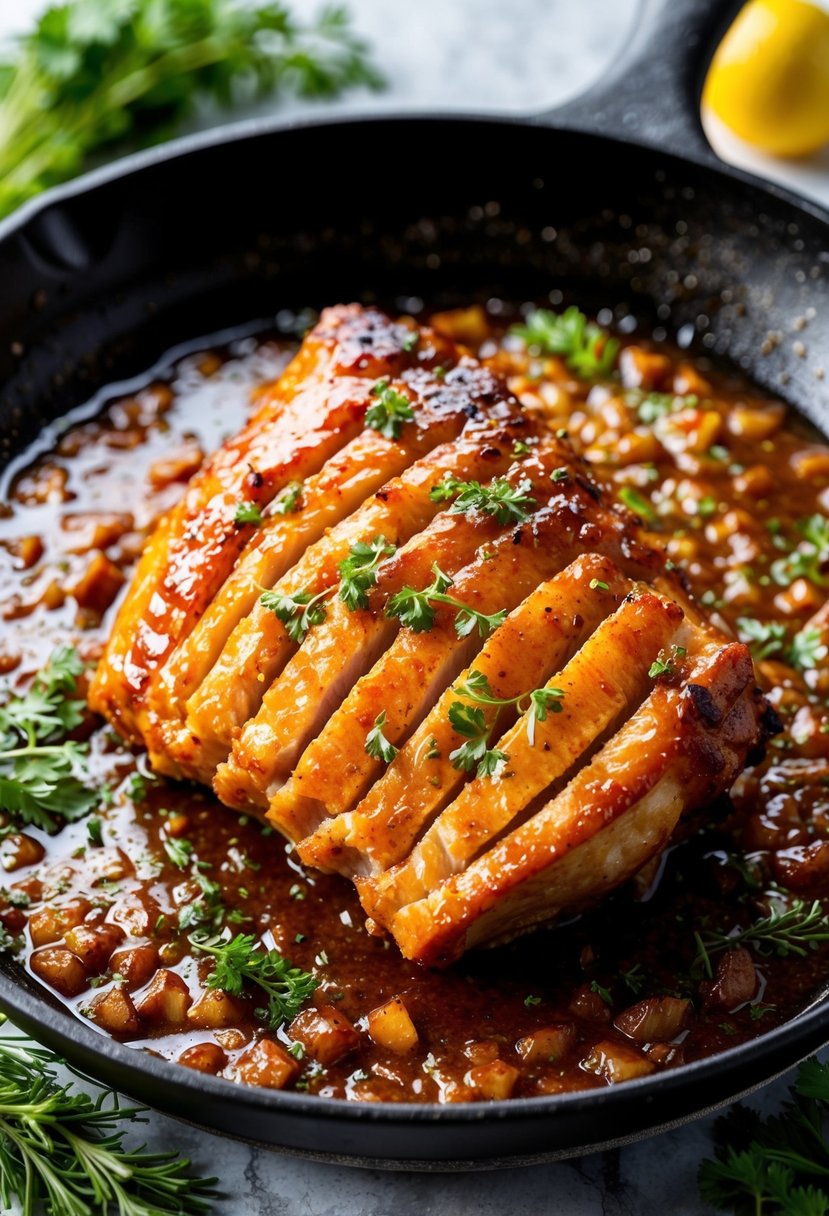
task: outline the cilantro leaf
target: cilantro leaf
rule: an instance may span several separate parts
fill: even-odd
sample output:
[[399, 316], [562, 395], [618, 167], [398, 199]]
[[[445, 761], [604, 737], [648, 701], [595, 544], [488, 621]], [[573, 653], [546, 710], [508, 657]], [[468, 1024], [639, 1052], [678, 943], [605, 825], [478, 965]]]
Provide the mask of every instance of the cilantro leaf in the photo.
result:
[[84, 667], [74, 649], [63, 647], [54, 652], [47, 664], [35, 677], [27, 691], [20, 695], [9, 695], [0, 709], [0, 808], [14, 816], [23, 824], [30, 824], [51, 833], [57, 830], [61, 822], [79, 819], [100, 802], [100, 794], [86, 784], [86, 745], [63, 738], [84, 720], [85, 703], [75, 696], [77, 679]]

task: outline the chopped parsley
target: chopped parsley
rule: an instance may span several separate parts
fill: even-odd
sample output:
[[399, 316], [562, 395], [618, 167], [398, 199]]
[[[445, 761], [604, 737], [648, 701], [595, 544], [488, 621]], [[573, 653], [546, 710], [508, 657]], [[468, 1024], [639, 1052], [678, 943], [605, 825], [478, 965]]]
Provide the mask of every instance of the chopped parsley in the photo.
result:
[[667, 653], [662, 649], [650, 667], [648, 674], [650, 678], [655, 679], [665, 675], [670, 676], [674, 674], [676, 662], [686, 656], [687, 652], [686, 648], [674, 644]]
[[824, 572], [824, 568], [829, 561], [829, 519], [819, 513], [797, 522], [796, 526], [803, 539], [792, 553], [773, 562], [770, 569], [771, 576], [778, 585], [787, 586], [799, 578], [804, 578], [820, 586], [829, 585], [829, 575]]
[[288, 484], [280, 495], [273, 503], [272, 510], [274, 514], [285, 515], [293, 513], [300, 509], [303, 491], [303, 484], [299, 481], [293, 481]]
[[262, 523], [262, 516], [260, 507], [256, 503], [250, 502], [242, 502], [237, 505], [234, 517], [234, 522], [237, 526], [241, 526], [249, 524], [257, 526]]
[[558, 314], [544, 308], [530, 311], [523, 323], [511, 326], [510, 333], [521, 339], [530, 350], [563, 357], [572, 371], [582, 378], [606, 376], [612, 372], [620, 346], [618, 340], [610, 336], [609, 332], [590, 320], [575, 305]]

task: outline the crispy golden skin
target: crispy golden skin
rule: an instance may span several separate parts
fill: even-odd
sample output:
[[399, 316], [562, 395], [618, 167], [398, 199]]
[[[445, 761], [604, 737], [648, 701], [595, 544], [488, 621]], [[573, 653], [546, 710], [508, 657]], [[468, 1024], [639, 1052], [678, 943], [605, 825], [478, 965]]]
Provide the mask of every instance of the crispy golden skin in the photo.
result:
[[225, 580], [255, 530], [249, 525], [240, 527], [233, 521], [239, 504], [247, 501], [264, 508], [287, 484], [318, 472], [328, 458], [360, 433], [377, 379], [394, 376], [408, 367], [452, 366], [458, 359], [457, 348], [427, 331], [415, 352], [406, 349], [411, 331], [375, 310], [346, 306], [328, 310], [278, 381], [259, 392], [255, 410], [247, 426], [217, 452], [194, 477], [181, 501], [159, 524], [146, 547], [90, 690], [90, 706], [110, 719], [128, 740], [142, 741], [147, 722], [145, 705], [153, 680], [175, 645], [190, 632]]
[[[266, 818], [296, 845], [303, 862], [354, 878], [374, 930], [389, 932], [409, 959], [443, 966], [469, 947], [500, 941], [592, 902], [662, 850], [684, 815], [727, 788], [764, 735], [764, 711], [749, 653], [708, 623], [659, 553], [642, 542], [635, 519], [604, 500], [567, 444], [531, 421], [493, 373], [447, 340], [369, 309], [349, 306], [327, 310], [279, 381], [260, 392], [251, 422], [206, 464], [150, 539], [92, 686], [90, 702], [132, 740], [145, 742], [157, 770], [210, 783], [224, 803]], [[452, 763], [464, 740], [449, 715], [473, 671], [485, 676], [493, 697], [514, 704], [481, 707], [489, 746], [507, 757], [494, 771], [476, 775]], [[391, 597], [406, 586], [420, 591], [433, 581], [435, 566], [450, 579], [455, 605], [435, 604], [432, 628], [416, 633], [388, 612]], [[462, 506], [433, 491], [447, 477], [530, 492], [519, 518]], [[389, 543], [361, 607], [339, 598], [340, 566], [357, 542]], [[299, 636], [259, 600], [265, 588], [286, 596], [322, 596], [323, 617]], [[377, 399], [378, 380], [406, 399], [412, 416], [388, 433], [366, 424], [366, 411]], [[489, 633], [456, 630], [457, 605], [507, 618]], [[526, 696], [541, 687], [558, 690], [556, 706], [530, 730]], [[382, 714], [386, 741], [398, 749], [390, 763], [368, 753], [367, 735]], [[240, 502], [255, 502], [263, 511], [261, 527], [238, 526], [233, 518]], [[292, 510], [278, 510], [282, 490], [294, 480], [303, 483]]]

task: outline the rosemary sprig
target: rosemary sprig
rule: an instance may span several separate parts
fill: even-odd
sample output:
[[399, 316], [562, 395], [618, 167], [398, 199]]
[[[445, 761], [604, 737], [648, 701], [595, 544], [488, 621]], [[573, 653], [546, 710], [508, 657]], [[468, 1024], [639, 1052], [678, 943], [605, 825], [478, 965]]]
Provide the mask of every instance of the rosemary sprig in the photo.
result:
[[758, 919], [746, 928], [728, 931], [710, 930], [703, 933], [695, 932], [696, 954], [692, 964], [692, 973], [696, 975], [705, 974], [710, 978], [714, 974], [710, 959], [723, 952], [744, 945], [751, 945], [759, 953], [783, 958], [791, 956], [806, 957], [809, 951], [817, 949], [822, 943], [829, 942], [829, 915], [825, 914], [819, 901], [808, 904], [800, 899], [794, 899], [788, 908], [778, 903], [772, 905], [769, 915]]
[[119, 1106], [115, 1093], [103, 1092], [94, 1099], [57, 1078], [58, 1057], [13, 1035], [0, 1035], [0, 1208], [8, 1213], [16, 1198], [24, 1216], [44, 1209], [53, 1216], [106, 1216], [115, 1209], [119, 1216], [192, 1216], [209, 1211], [217, 1178], [198, 1178], [189, 1172], [190, 1161], [173, 1152], [157, 1153], [143, 1148], [128, 1150], [122, 1145], [125, 1133], [143, 1111]]

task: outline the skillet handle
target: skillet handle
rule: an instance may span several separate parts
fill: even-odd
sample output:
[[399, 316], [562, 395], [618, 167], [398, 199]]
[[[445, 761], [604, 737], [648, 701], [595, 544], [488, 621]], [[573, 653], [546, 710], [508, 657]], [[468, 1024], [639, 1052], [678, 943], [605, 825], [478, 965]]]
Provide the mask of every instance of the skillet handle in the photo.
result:
[[743, 0], [641, 0], [633, 31], [618, 57], [598, 82], [569, 102], [536, 117], [540, 124], [605, 136], [669, 151], [714, 166], [720, 163], [705, 137], [700, 118], [700, 99], [706, 71], [716, 47], [743, 4]]

